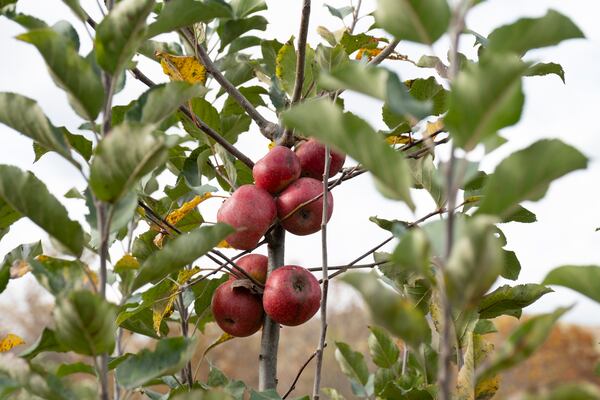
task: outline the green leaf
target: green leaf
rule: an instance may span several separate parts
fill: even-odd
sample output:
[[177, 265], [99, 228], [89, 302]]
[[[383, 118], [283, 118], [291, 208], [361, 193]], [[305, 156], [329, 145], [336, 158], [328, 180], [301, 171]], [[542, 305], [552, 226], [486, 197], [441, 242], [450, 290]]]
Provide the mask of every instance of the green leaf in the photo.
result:
[[458, 236], [453, 246], [446, 270], [446, 284], [448, 295], [455, 305], [466, 305], [471, 306], [475, 304], [483, 294], [487, 292], [502, 271], [504, 258], [501, 252], [501, 245], [495, 234], [494, 220], [488, 217], [477, 216], [466, 221], [466, 228], [463, 234]]
[[535, 214], [527, 209], [519, 205], [517, 205], [514, 212], [502, 220], [503, 223], [511, 222], [530, 223], [536, 222], [537, 218]]
[[32, 243], [19, 245], [5, 255], [0, 266], [0, 293], [2, 293], [6, 288], [11, 275], [10, 270], [13, 265], [21, 263], [21, 262], [28, 263], [37, 256], [42, 253], [42, 247], [40, 241]]
[[349, 6], [337, 8], [335, 8], [327, 4], [323, 5], [327, 8], [331, 15], [336, 17], [342, 20], [347, 16], [351, 14], [354, 10], [354, 8]]
[[400, 242], [396, 247], [391, 258], [391, 264], [380, 266], [380, 269], [384, 275], [393, 280], [400, 285], [411, 284], [417, 279], [424, 277], [432, 278], [430, 268], [430, 251], [428, 238], [422, 230], [418, 229], [413, 229], [401, 238]]
[[[293, 42], [291, 39], [279, 49], [276, 60], [276, 77], [279, 78], [279, 82], [281, 86], [289, 95], [293, 94], [295, 84], [297, 57], [297, 52]], [[303, 92], [308, 90], [311, 85], [314, 87], [314, 81], [316, 77], [313, 70], [315, 55], [315, 51], [307, 44], [305, 59], [305, 74], [303, 86]]]
[[544, 196], [551, 182], [574, 170], [586, 168], [587, 164], [587, 158], [574, 148], [556, 139], [548, 139], [539, 141], [524, 149], [516, 152], [500, 162], [493, 174], [489, 176], [483, 190], [484, 196], [480, 203], [478, 213], [498, 215], [502, 218], [515, 212], [519, 203], [526, 200], [536, 201]]
[[495, 134], [500, 129], [515, 124], [520, 118], [524, 101], [521, 78], [529, 66], [524, 63], [516, 56], [500, 56], [494, 55], [481, 60], [479, 64], [468, 65], [465, 69], [461, 71], [453, 83], [449, 98], [449, 110], [444, 120], [456, 144], [466, 150], [471, 150], [480, 142]]
[[0, 122], [4, 124], [37, 142], [48, 151], [54, 151], [68, 159], [72, 159], [68, 144], [62, 130], [52, 125], [42, 110], [35, 101], [27, 97], [14, 93], [0, 93]]
[[127, 193], [140, 178], [150, 172], [165, 161], [167, 156], [167, 149], [164, 137], [153, 134], [154, 125], [142, 125], [130, 123], [124, 123], [115, 127], [107, 137], [97, 147], [95, 156], [92, 162], [90, 172], [90, 185], [98, 199], [105, 201], [115, 202]]
[[78, 54], [76, 50], [66, 37], [49, 28], [36, 29], [17, 36], [19, 40], [32, 44], [36, 47], [46, 62], [57, 85], [66, 91], [75, 110], [79, 115], [88, 120], [94, 120], [98, 115], [102, 107], [104, 96], [104, 91], [100, 77], [89, 62]]
[[549, 272], [542, 283], [545, 285], [556, 285], [566, 287], [582, 294], [597, 302], [600, 302], [600, 294], [598, 290], [598, 285], [600, 281], [600, 266], [586, 266], [564, 265], [556, 268]]
[[112, 10], [98, 25], [96, 31], [95, 43], [96, 57], [99, 65], [106, 71], [112, 75], [116, 76], [136, 52], [138, 48], [145, 38], [146, 28], [146, 20], [154, 6], [154, 0], [122, 0], [116, 4]]
[[61, 364], [56, 371], [56, 375], [60, 378], [73, 374], [78, 373], [84, 373], [92, 375], [95, 375], [95, 371], [94, 367], [88, 364], [81, 362], [74, 362], [76, 363], [65, 364]]
[[195, 345], [195, 341], [184, 337], [174, 337], [159, 340], [154, 351], [144, 349], [138, 353], [130, 357], [119, 365], [116, 369], [116, 378], [119, 384], [126, 389], [133, 389], [142, 385], [154, 379], [165, 375], [174, 373], [181, 369], [186, 362], [191, 359]]
[[335, 389], [333, 388], [323, 388], [322, 391], [328, 396], [330, 400], [345, 400], [344, 396]]
[[232, 13], [231, 7], [226, 3], [220, 0], [206, 0], [202, 1], [194, 0], [174, 0], [165, 3], [155, 22], [148, 27], [147, 38], [152, 37], [162, 33], [166, 33], [201, 22], [207, 23], [216, 18], [224, 18], [231, 17]]
[[54, 311], [54, 319], [56, 327], [55, 335], [59, 344], [80, 354], [96, 356], [106, 352], [111, 354], [115, 345], [115, 339], [114, 332], [116, 331], [114, 307], [97, 295], [89, 291], [82, 290], [72, 292], [63, 297], [57, 298], [57, 305]]
[[438, 207], [442, 207], [445, 202], [445, 192], [443, 184], [443, 176], [433, 163], [433, 156], [429, 154], [418, 159], [409, 159], [408, 161], [414, 184], [419, 188], [425, 189], [430, 195]]
[[217, 224], [207, 227], [203, 227], [186, 234], [182, 234], [170, 241], [160, 250], [153, 253], [142, 265], [132, 285], [132, 290], [137, 289], [147, 283], [159, 280], [189, 264], [206, 253], [213, 248], [234, 230], [230, 226], [222, 224]]
[[497, 28], [488, 36], [488, 49], [495, 51], [503, 51], [514, 52], [521, 55], [532, 49], [556, 45], [565, 39], [584, 38], [584, 34], [580, 30], [569, 18], [558, 12], [550, 9], [545, 16], [538, 18], [524, 18], [519, 20], [514, 23]]
[[90, 285], [89, 278], [86, 274], [87, 266], [82, 262], [78, 260], [68, 260], [51, 257], [43, 256], [29, 260], [32, 272], [39, 284], [55, 296], [70, 290], [77, 289], [82, 289]]
[[233, 12], [234, 18], [239, 19], [258, 12], [263, 11], [267, 9], [267, 5], [264, 0], [232, 0], [231, 5]]
[[513, 251], [502, 249], [502, 252], [504, 256], [504, 268], [501, 276], [507, 279], [514, 280], [518, 279], [521, 270], [521, 266], [519, 261], [516, 255]]
[[[194, 302], [194, 310], [196, 315], [203, 321], [210, 321], [212, 318], [211, 310], [210, 308], [212, 297], [216, 289], [222, 284], [228, 280], [228, 276], [224, 275], [223, 277], [216, 279], [205, 279], [192, 286], [191, 288], [196, 298]], [[199, 329], [203, 331], [203, 324], [199, 324]]]
[[384, 29], [393, 35], [398, 39], [405, 40], [431, 45], [445, 33], [448, 28], [451, 16], [451, 12], [446, 0], [379, 0], [377, 8], [375, 12], [375, 18], [378, 26]]
[[509, 315], [520, 314], [521, 309], [532, 304], [545, 294], [552, 292], [551, 289], [539, 284], [525, 284], [512, 287], [508, 285], [501, 286], [481, 299], [478, 310], [482, 319], [492, 319], [504, 314]]
[[349, 345], [343, 342], [335, 342], [336, 348], [335, 357], [338, 362], [343, 373], [352, 380], [364, 386], [367, 384], [369, 377], [369, 371], [363, 355], [359, 352], [353, 351]]
[[241, 19], [233, 19], [220, 24], [217, 29], [221, 42], [220, 50], [222, 50], [235, 39], [240, 37], [248, 31], [255, 30], [265, 31], [268, 24], [268, 21], [263, 16], [252, 16], [252, 17]]
[[250, 400], [281, 400], [281, 398], [275, 389], [270, 389], [263, 391], [259, 392], [252, 390], [250, 394]]
[[413, 304], [396, 293], [386, 287], [381, 283], [376, 274], [351, 273], [345, 275], [342, 280], [351, 285], [360, 292], [371, 312], [374, 322], [386, 329], [391, 333], [405, 341], [410, 345], [416, 348], [422, 343], [427, 343], [430, 338], [431, 332], [424, 316]]
[[565, 84], [565, 74], [563, 69], [560, 64], [552, 63], [536, 63], [528, 68], [524, 75], [527, 76], [544, 76], [550, 74], [556, 74]]
[[134, 107], [127, 112], [126, 119], [149, 124], [157, 124], [174, 113], [183, 104], [195, 97], [200, 97], [207, 93], [208, 89], [202, 85], [196, 84], [191, 84], [184, 81], [174, 81], [154, 86], [141, 95]]
[[7, 203], [0, 197], [0, 232], [8, 228], [15, 222], [19, 220], [23, 216], [19, 212], [15, 210]]
[[368, 339], [368, 345], [372, 360], [378, 366], [382, 368], [392, 368], [398, 359], [399, 354], [399, 350], [394, 342], [384, 330], [376, 326], [370, 326], [369, 328], [371, 332]]
[[63, 1], [73, 12], [81, 21], [85, 22], [87, 18], [87, 14], [86, 13], [81, 6], [79, 2], [79, 0], [63, 0]]
[[344, 152], [359, 162], [375, 176], [385, 187], [386, 193], [396, 199], [403, 199], [411, 208], [414, 208], [409, 189], [411, 185], [411, 180], [406, 161], [403, 155], [395, 151], [363, 120], [350, 113], [345, 114], [336, 106], [326, 99], [321, 99], [314, 101], [308, 101], [287, 111], [282, 114], [282, 119], [287, 126], [297, 129], [305, 135], [314, 137]]
[[0, 197], [14, 209], [35, 223], [56, 239], [75, 255], [81, 255], [84, 244], [84, 238], [83, 231], [78, 222], [70, 220], [66, 209], [48, 190], [44, 183], [29, 172], [25, 172], [14, 166], [0, 165]]
[[486, 378], [496, 375], [497, 373], [510, 368], [522, 362], [530, 356], [544, 343], [551, 331], [555, 323], [569, 308], [560, 308], [553, 312], [533, 317], [526, 321], [513, 331], [503, 344], [497, 351], [494, 358], [490, 362], [486, 369], [478, 373], [477, 379], [480, 381]]
[[32, 359], [37, 355], [43, 352], [68, 352], [69, 348], [60, 344], [56, 338], [55, 331], [46, 327], [45, 327], [40, 336], [34, 344], [29, 348], [19, 355], [19, 356], [28, 360]]

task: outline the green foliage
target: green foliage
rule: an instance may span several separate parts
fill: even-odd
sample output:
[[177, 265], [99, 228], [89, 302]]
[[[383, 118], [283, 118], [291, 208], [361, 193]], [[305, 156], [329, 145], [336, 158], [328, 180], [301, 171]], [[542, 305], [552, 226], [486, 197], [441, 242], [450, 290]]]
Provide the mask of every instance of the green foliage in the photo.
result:
[[0, 165], [0, 197], [15, 210], [35, 223], [56, 239], [72, 253], [78, 256], [82, 253], [84, 242], [83, 231], [79, 223], [69, 219], [67, 211], [64, 207], [48, 190], [44, 183], [29, 172], [25, 172], [16, 167], [4, 165]]
[[369, 327], [371, 333], [368, 339], [369, 350], [373, 361], [376, 365], [382, 368], [392, 368], [398, 360], [399, 354], [398, 348], [388, 334], [382, 329], [376, 326]]
[[180, 235], [175, 239], [167, 243], [164, 248], [152, 254], [141, 266], [138, 274], [132, 284], [132, 290], [139, 288], [145, 284], [159, 280], [191, 263], [206, 253], [213, 248], [234, 230], [227, 225], [217, 224], [212, 226], [200, 228], [189, 233]]
[[600, 267], [596, 266], [584, 266], [565, 265], [556, 268], [549, 272], [543, 281], [543, 285], [556, 285], [566, 287], [582, 294], [597, 302], [600, 302], [600, 294], [598, 293], [597, 286], [600, 281]]
[[552, 292], [552, 290], [542, 285], [536, 284], [526, 284], [513, 287], [505, 285], [484, 296], [481, 300], [478, 307], [480, 318], [494, 318], [503, 315], [511, 315], [520, 317], [521, 313], [521, 309], [531, 304], [537, 300], [542, 296], [548, 293]]
[[152, 37], [157, 35], [202, 22], [206, 23], [216, 18], [222, 18], [231, 17], [232, 11], [230, 6], [221, 0], [206, 0], [202, 1], [192, 0], [175, 0], [164, 4], [163, 8], [154, 22], [148, 26], [147, 37]]
[[55, 336], [59, 345], [82, 355], [98, 356], [103, 353], [110, 353], [114, 349], [115, 343], [114, 333], [116, 329], [114, 307], [97, 295], [89, 291], [74, 291], [57, 298], [57, 303], [54, 313], [54, 320], [56, 325]]
[[68, 93], [70, 102], [74, 106], [74, 110], [85, 119], [94, 120], [98, 115], [101, 109], [104, 97], [104, 92], [100, 77], [94, 70], [92, 65], [84, 58], [78, 55], [77, 50], [64, 36], [49, 28], [31, 30], [16, 37], [20, 40], [34, 45], [41, 54], [48, 66], [56, 83]]
[[558, 12], [550, 9], [545, 16], [538, 18], [527, 18], [521, 19], [512, 24], [500, 27], [493, 31], [489, 36], [489, 49], [497, 52], [508, 51], [523, 54], [529, 50], [544, 47], [555, 45], [566, 39], [583, 38], [584, 36], [580, 29], [567, 17]]
[[96, 28], [95, 46], [97, 62], [104, 70], [115, 76], [124, 68], [141, 44], [145, 37], [147, 28], [145, 22], [154, 5], [154, 0], [123, 0], [115, 4], [114, 8], [109, 14]]
[[477, 144], [495, 134], [500, 129], [515, 124], [520, 118], [524, 101], [521, 78], [529, 66], [524, 63], [516, 56], [507, 56], [490, 55], [481, 60], [478, 64], [468, 64], [452, 84], [452, 89], [449, 96], [449, 110], [444, 120], [452, 135], [456, 145], [471, 151]]
[[195, 343], [193, 340], [181, 337], [175, 337], [158, 340], [155, 351], [145, 349], [127, 359], [117, 366], [116, 371], [116, 376], [118, 383], [128, 390], [142, 385], [156, 378], [177, 372], [191, 357], [193, 348]]
[[556, 139], [539, 140], [525, 149], [515, 152], [500, 163], [494, 172], [488, 179], [483, 189], [483, 198], [480, 203], [478, 213], [502, 216], [512, 215], [516, 211], [518, 203], [527, 200], [538, 200], [543, 197], [552, 181], [574, 170], [585, 168], [587, 164], [587, 158], [574, 148]]
[[13, 265], [18, 265], [21, 263], [30, 263], [34, 258], [42, 253], [42, 247], [40, 241], [32, 243], [19, 245], [5, 255], [0, 266], [0, 293], [6, 289], [10, 276], [10, 270]]
[[307, 136], [313, 136], [327, 143], [344, 152], [365, 166], [386, 188], [385, 193], [391, 197], [405, 201], [410, 207], [414, 207], [409, 191], [410, 177], [406, 161], [402, 155], [394, 151], [381, 139], [377, 138], [376, 133], [366, 122], [352, 114], [343, 112], [336, 106], [327, 100], [323, 99], [304, 103], [291, 109], [283, 114], [283, 121], [289, 126], [297, 129]]
[[[154, 125], [145, 125], [134, 123], [123, 123], [114, 128], [111, 133], [96, 149], [90, 172], [90, 186], [97, 198], [114, 203], [126, 194], [135, 184], [139, 179], [163, 163], [167, 155], [167, 147], [164, 135], [154, 133]], [[135, 148], [130, 146], [131, 141], [136, 143]]]
[[451, 16], [451, 11], [446, 0], [378, 0], [378, 7], [375, 13], [376, 20], [378, 25], [399, 39], [431, 45], [445, 33], [448, 27]]

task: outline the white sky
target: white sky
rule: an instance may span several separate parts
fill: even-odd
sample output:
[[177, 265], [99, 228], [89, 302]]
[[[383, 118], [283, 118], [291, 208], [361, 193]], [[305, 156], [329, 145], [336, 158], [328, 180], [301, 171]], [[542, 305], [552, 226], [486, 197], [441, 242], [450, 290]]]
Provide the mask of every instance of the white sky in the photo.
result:
[[[600, 27], [596, 21], [600, 11], [600, 3], [586, 0], [554, 1], [490, 0], [479, 6], [471, 14], [467, 25], [485, 36], [496, 26], [513, 21], [520, 16], [541, 16], [551, 7], [571, 17], [586, 34], [587, 40], [568, 41], [555, 48], [532, 52], [529, 57], [542, 61], [562, 63], [566, 73], [566, 86], [556, 76], [529, 78], [525, 80], [526, 102], [522, 120], [518, 125], [501, 131], [510, 142], [490, 156], [482, 167], [489, 172], [497, 162], [516, 149], [522, 148], [540, 138], [557, 137], [575, 146], [589, 156], [591, 162], [587, 170], [571, 174], [553, 184], [544, 200], [525, 205], [537, 214], [538, 222], [533, 224], [510, 224], [502, 227], [508, 238], [508, 247], [516, 252], [523, 267], [519, 283], [540, 282], [551, 268], [564, 264], [600, 264], [600, 233], [593, 232], [600, 224], [598, 205], [600, 166], [596, 160], [600, 152], [600, 129], [593, 116], [600, 105], [600, 75], [596, 72], [600, 61]], [[435, 204], [423, 193], [414, 193], [419, 208], [414, 215], [402, 204], [386, 200], [374, 190], [370, 177], [364, 175], [334, 189], [335, 211], [329, 227], [330, 265], [344, 264], [387, 237], [387, 233], [368, 221], [369, 216], [413, 220], [433, 210]], [[20, 93], [36, 100], [55, 125], [64, 125], [74, 131], [81, 121], [69, 108], [64, 93], [55, 87], [49, 77], [43, 61], [34, 47], [13, 38], [24, 30], [11, 21], [0, 17], [0, 51], [3, 56], [0, 90]], [[61, 196], [74, 186], [81, 189], [85, 186], [80, 176], [57, 156], [48, 153], [35, 165], [31, 141], [0, 124], [0, 163], [14, 165], [33, 171], [68, 208], [72, 217], [82, 221], [84, 209], [81, 201], [65, 199]], [[562, 319], [585, 324], [600, 325], [600, 306], [567, 289], [555, 288], [556, 292], [545, 296], [538, 304], [528, 308], [527, 312], [548, 312], [559, 305], [578, 304]], [[266, 37], [285, 41], [297, 33], [301, 1], [266, 0], [270, 8], [266, 16], [271, 23]], [[19, 10], [41, 18], [50, 23], [63, 19], [71, 21], [79, 32], [84, 53], [90, 50], [89, 39], [81, 24], [76, 22], [68, 8], [60, 0], [19, 0]], [[320, 234], [305, 237], [287, 235], [285, 263], [320, 266]], [[0, 242], [0, 257], [19, 244], [47, 238], [44, 232], [27, 220], [20, 220]], [[353, 94], [345, 94], [347, 107], [379, 128], [385, 127], [380, 120], [381, 103]], [[338, 20], [331, 17], [320, 1], [313, 1], [309, 41], [314, 46], [320, 41], [314, 30], [320, 24], [332, 30], [342, 28]], [[266, 152], [266, 142], [252, 126], [251, 133], [240, 136], [240, 144], [245, 152], [256, 160]], [[29, 279], [10, 283], [8, 288], [0, 297], [0, 303], [18, 303]], [[128, 87], [115, 98], [117, 104], [126, 104], [146, 88], [129, 76]], [[429, 75], [432, 71], [419, 69], [397, 62], [387, 62], [385, 66], [398, 70], [403, 79]], [[156, 81], [165, 80], [157, 66], [141, 57], [139, 66]], [[416, 59], [428, 49], [415, 45], [401, 44], [397, 50]], [[218, 201], [201, 207], [206, 220], [213, 220]], [[96, 1], [84, 0], [81, 4], [97, 17]], [[446, 52], [445, 43], [441, 40], [435, 50], [441, 58]], [[364, 0], [363, 12], [374, 9], [374, 0]], [[0, 330], [9, 329], [11, 322], [0, 317]], [[328, 3], [337, 7], [347, 5], [347, 0], [332, 0]], [[465, 52], [470, 52], [471, 38], [466, 36], [463, 42]], [[369, 26], [370, 19], [364, 19], [357, 28]], [[343, 290], [337, 293], [346, 298], [353, 292]], [[115, 247], [112, 252], [115, 257], [121, 250]]]

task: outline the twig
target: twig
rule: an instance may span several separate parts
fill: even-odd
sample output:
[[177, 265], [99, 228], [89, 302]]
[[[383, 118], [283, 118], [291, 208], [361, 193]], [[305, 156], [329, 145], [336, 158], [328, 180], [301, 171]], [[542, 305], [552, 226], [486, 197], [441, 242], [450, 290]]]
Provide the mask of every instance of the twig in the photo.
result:
[[377, 65], [384, 61], [388, 56], [392, 54], [399, 43], [399, 40], [394, 40], [388, 44], [380, 53], [369, 62], [369, 64], [373, 65]]
[[358, 0], [357, 6], [354, 8], [353, 15], [353, 19], [351, 24], [349, 28], [349, 30], [351, 34], [353, 33], [357, 23], [359, 19], [359, 14], [362, 4], [362, 0]]
[[[452, 338], [457, 335], [452, 333], [453, 327], [452, 306], [447, 295], [444, 279], [437, 280], [442, 312], [439, 351], [439, 366], [437, 378], [439, 389], [440, 400], [450, 400], [452, 396], [451, 390], [452, 382]], [[448, 205], [448, 214], [446, 222], [446, 245], [444, 262], [439, 272], [443, 273], [449, 261], [454, 241], [454, 214], [458, 187], [455, 177], [455, 146], [452, 144], [446, 177], [446, 189]], [[450, 26], [450, 50], [449, 54], [450, 64], [449, 76], [451, 80], [455, 79], [458, 73], [458, 56], [460, 36], [464, 28], [466, 14], [470, 6], [471, 0], [462, 0], [454, 10], [452, 22]]]
[[[305, 369], [312, 360], [317, 354], [318, 350], [315, 350], [311, 355], [305, 362], [301, 367], [295, 377], [290, 387], [287, 392], [283, 395], [282, 399], [286, 399], [296, 387], [296, 385], [301, 375]], [[327, 344], [324, 345], [327, 346]]]
[[327, 323], [327, 299], [329, 282], [328, 275], [328, 259], [327, 236], [327, 228], [329, 205], [327, 199], [329, 187], [327, 179], [330, 172], [331, 157], [330, 148], [327, 144], [325, 147], [325, 162], [323, 174], [323, 194], [324, 198], [322, 210], [321, 235], [322, 267], [322, 295], [320, 308], [321, 312], [321, 328], [319, 344], [317, 350], [317, 357], [313, 390], [313, 400], [318, 400], [320, 397], [320, 388], [323, 359], [323, 353], [325, 346], [326, 336], [328, 324]]
[[[244, 154], [203, 121], [185, 106], [181, 105], [179, 109], [185, 116], [189, 118], [194, 125], [212, 139], [223, 147], [228, 152], [252, 169], [254, 165], [253, 161]], [[137, 79], [149, 87], [157, 85], [137, 68], [134, 68], [130, 70], [136, 79]]]
[[280, 130], [279, 126], [265, 119], [242, 93], [223, 75], [210, 58], [208, 54], [202, 45], [197, 43], [191, 38], [189, 29], [183, 29], [183, 35], [190, 44], [195, 47], [199, 60], [205, 67], [208, 73], [210, 73], [221, 86], [246, 112], [258, 126], [263, 136], [271, 140], [275, 139]]
[[[296, 68], [294, 88], [291, 103], [293, 105], [299, 102], [302, 97], [302, 90], [304, 86], [305, 78], [305, 66], [306, 56], [307, 38], [311, 9], [311, 0], [304, 0], [302, 9], [298, 42], [298, 51], [296, 59]], [[292, 129], [286, 129], [279, 142], [281, 144], [290, 147], [294, 144], [293, 131]]]
[[[390, 261], [381, 261], [379, 262], [375, 262], [366, 264], [354, 265], [329, 266], [327, 271], [333, 271], [343, 269], [366, 269], [373, 268], [379, 265], [385, 264], [386, 263]], [[322, 267], [312, 267], [307, 269], [312, 272], [322, 271]]]

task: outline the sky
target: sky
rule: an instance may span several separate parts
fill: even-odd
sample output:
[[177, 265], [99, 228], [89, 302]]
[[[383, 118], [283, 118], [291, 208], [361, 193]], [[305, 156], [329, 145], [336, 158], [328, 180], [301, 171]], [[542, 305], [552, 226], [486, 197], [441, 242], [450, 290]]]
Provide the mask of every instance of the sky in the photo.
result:
[[[600, 225], [598, 203], [600, 172], [600, 126], [593, 122], [600, 102], [600, 75], [596, 72], [600, 61], [600, 29], [596, 16], [600, 14], [600, 3], [585, 0], [556, 1], [489, 0], [474, 8], [467, 21], [468, 27], [485, 36], [497, 26], [512, 22], [522, 16], [542, 16], [550, 7], [570, 16], [586, 35], [586, 40], [567, 41], [553, 48], [531, 51], [527, 59], [561, 63], [566, 73], [566, 86], [555, 76], [527, 78], [524, 84], [526, 101], [522, 119], [517, 125], [501, 130], [502, 135], [510, 141], [485, 159], [481, 167], [489, 173], [501, 159], [541, 138], [559, 138], [583, 151], [590, 159], [589, 168], [556, 180], [543, 200], [524, 205], [536, 214], [539, 222], [532, 224], [506, 224], [501, 227], [508, 237], [508, 248], [515, 251], [521, 262], [522, 270], [518, 283], [540, 283], [551, 268], [565, 264], [600, 265], [600, 232], [594, 232]], [[330, 265], [345, 264], [387, 237], [388, 233], [367, 220], [371, 216], [412, 221], [436, 208], [426, 193], [414, 192], [414, 198], [418, 206], [414, 214], [402, 203], [386, 200], [374, 189], [371, 177], [365, 174], [334, 189], [334, 212], [328, 228]], [[0, 17], [0, 51], [4, 55], [0, 75], [0, 90], [20, 93], [36, 100], [54, 124], [76, 131], [81, 121], [68, 106], [65, 94], [52, 83], [42, 59], [33, 47], [13, 38], [24, 30], [14, 23]], [[48, 154], [35, 164], [31, 141], [0, 124], [0, 163], [15, 165], [30, 170], [47, 184], [49, 188], [67, 207], [72, 218], [82, 221], [86, 209], [80, 201], [62, 197], [71, 187], [82, 189], [85, 185], [80, 175], [56, 155]], [[556, 287], [555, 291], [527, 309], [528, 313], [548, 312], [559, 306], [577, 304], [562, 320], [589, 325], [600, 325], [600, 306], [570, 290]], [[285, 41], [297, 34], [301, 0], [267, 0], [269, 10], [264, 14], [270, 22], [266, 37]], [[19, 10], [43, 19], [51, 24], [63, 19], [71, 21], [78, 31], [82, 42], [82, 53], [89, 52], [91, 45], [87, 32], [60, 0], [19, 0]], [[302, 237], [287, 235], [285, 263], [320, 267], [320, 234]], [[42, 239], [49, 243], [44, 231], [23, 218], [11, 227], [11, 231], [0, 241], [0, 258], [17, 245]], [[381, 120], [381, 103], [357, 94], [345, 93], [346, 106], [378, 128], [385, 128]], [[334, 31], [344, 26], [329, 14], [322, 1], [314, 0], [308, 40], [315, 47], [320, 41], [315, 28], [321, 24]], [[239, 146], [256, 161], [266, 153], [268, 144], [253, 125], [249, 133], [240, 136]], [[8, 288], [0, 297], [0, 304], [18, 304], [34, 279], [27, 277], [10, 283]], [[430, 76], [433, 72], [396, 61], [387, 61], [385, 66], [398, 72], [403, 79]], [[146, 89], [129, 75], [126, 89], [115, 97], [115, 104], [126, 104]], [[166, 81], [158, 65], [139, 56], [139, 67], [155, 81]], [[426, 47], [402, 42], [397, 50], [417, 60], [421, 54], [430, 54]], [[333, 307], [358, 297], [351, 289], [337, 287]], [[220, 201], [213, 200], [201, 205], [201, 211], [207, 220], [213, 220]], [[448, 43], [441, 39], [433, 49], [440, 58], [445, 58]], [[95, 0], [84, 0], [81, 4], [98, 19], [99, 15]], [[467, 54], [473, 54], [473, 38], [464, 36], [461, 49]], [[363, 0], [363, 14], [374, 10], [374, 0]], [[348, 5], [348, 0], [330, 0], [328, 4], [338, 7]], [[366, 18], [359, 22], [357, 30], [367, 28], [373, 20]], [[10, 327], [10, 322], [0, 316], [0, 330]], [[111, 254], [118, 258], [123, 249], [114, 245]], [[469, 156], [473, 161], [481, 155], [477, 152]], [[272, 121], [275, 116], [262, 109]]]

